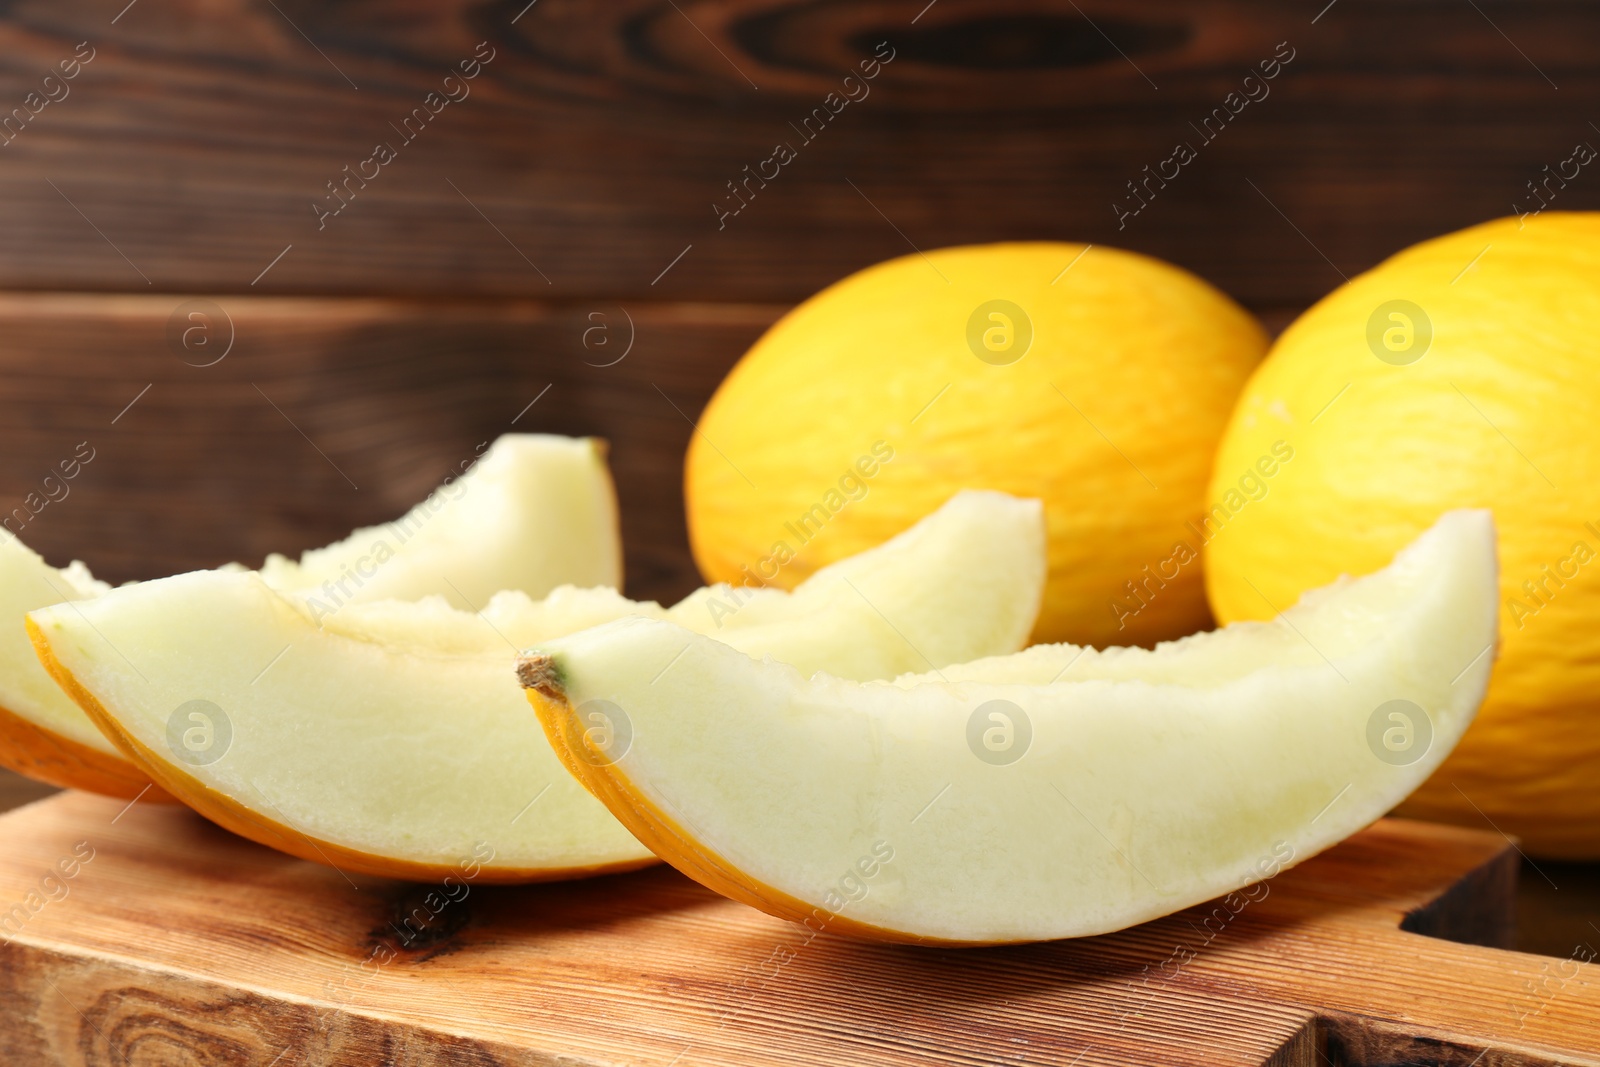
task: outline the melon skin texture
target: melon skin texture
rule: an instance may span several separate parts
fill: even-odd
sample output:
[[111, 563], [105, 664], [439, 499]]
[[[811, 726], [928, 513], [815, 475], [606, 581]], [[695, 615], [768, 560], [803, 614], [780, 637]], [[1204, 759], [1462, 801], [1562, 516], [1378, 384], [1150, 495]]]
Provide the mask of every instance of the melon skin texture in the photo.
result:
[[[1382, 572], [1317, 591], [1274, 622], [1242, 624], [1150, 650], [1054, 646], [881, 683], [852, 683], [751, 659], [661, 621], [631, 618], [545, 644], [518, 665], [531, 702], [567, 765], [644, 841], [679, 869], [721, 893], [817, 929], [880, 939], [957, 944], [988, 944], [1083, 936], [1118, 930], [1247, 886], [1317, 853], [1382, 816], [1429, 775], [1469, 726], [1487, 685], [1497, 633], [1493, 526], [1485, 511], [1448, 514]], [[623, 710], [632, 743], [611, 760], [584, 727], [598, 701]], [[1393, 720], [1394, 700], [1417, 711]]]
[[[1196, 537], [1186, 524], [1203, 514], [1213, 452], [1241, 387], [1268, 346], [1259, 324], [1223, 293], [1180, 268], [1127, 251], [1065, 243], [1020, 242], [933, 250], [877, 264], [831, 285], [786, 314], [743, 357], [708, 403], [686, 457], [685, 495], [691, 547], [705, 580], [739, 582], [746, 573], [789, 588], [825, 565], [881, 542], [961, 488], [991, 489], [1044, 501], [1050, 545], [1050, 581], [1033, 640], [1128, 646], [1176, 638], [1209, 625]], [[1006, 330], [985, 314], [1008, 315], [1019, 347], [1024, 316], [1030, 336], [1020, 357], [984, 350], [985, 330]]]
[[[299, 563], [273, 554], [261, 572], [273, 587], [305, 593], [319, 621], [383, 597], [440, 596], [459, 607], [477, 610], [497, 591], [510, 588], [540, 597], [562, 583], [617, 587], [621, 581], [621, 548], [614, 488], [605, 463], [605, 442], [548, 435], [504, 434], [459, 478], [451, 478], [398, 521], [356, 531], [339, 543], [307, 552]], [[79, 562], [57, 571], [10, 534], [0, 530], [0, 618], [12, 618], [16, 626], [0, 637], [0, 764], [48, 784], [149, 801], [171, 801], [106, 736], [42, 668], [21, 620], [28, 611], [64, 602], [93, 600], [110, 590]]]
[[[529, 709], [513, 671], [516, 649], [604, 621], [630, 616], [681, 620], [755, 656], [786, 651], [811, 669], [872, 670], [883, 676], [930, 665], [925, 655], [971, 658], [1020, 648], [1032, 624], [1044, 583], [1043, 525], [1039, 504], [990, 493], [960, 494], [909, 532], [788, 592], [742, 593], [746, 605], [731, 615], [706, 610], [709, 596], [731, 597], [730, 589], [699, 594], [672, 609], [628, 600], [613, 590], [565, 588], [538, 602], [517, 591], [499, 594], [478, 614], [459, 611], [442, 598], [355, 604], [323, 617], [307, 598], [274, 590], [256, 573], [204, 571], [117, 589], [89, 603], [36, 610], [27, 621], [42, 663], [136, 766], [178, 798], [227, 829], [291, 854], [353, 872], [426, 880], [447, 875], [468, 857], [479, 860], [486, 881], [523, 882], [627, 870], [656, 858], [565, 770]], [[928, 573], [967, 575], [966, 582], [928, 582]]]

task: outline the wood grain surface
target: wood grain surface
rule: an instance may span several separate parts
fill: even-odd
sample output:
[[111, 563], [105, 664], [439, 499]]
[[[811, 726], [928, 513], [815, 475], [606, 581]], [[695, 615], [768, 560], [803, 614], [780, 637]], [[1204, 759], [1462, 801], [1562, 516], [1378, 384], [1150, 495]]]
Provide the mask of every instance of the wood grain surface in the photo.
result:
[[[1068, 238], [1146, 250], [1197, 271], [1252, 306], [1305, 306], [1341, 280], [1416, 240], [1534, 204], [1525, 185], [1600, 135], [1600, 69], [1591, 61], [1600, 8], [1578, 1], [1213, 0], [1120, 4], [1105, 0], [704, 0], [360, 2], [177, 0], [67, 4], [20, 0], [0, 12], [0, 109], [61, 95], [18, 122], [0, 152], [0, 288], [561, 297], [791, 302], [863, 265], [916, 248], [1009, 238]], [[1113, 208], [1183, 141], [1198, 154], [1125, 226]], [[1553, 208], [1600, 205], [1600, 179], [1585, 173], [1558, 189]], [[844, 82], [883, 42], [893, 57], [867, 84]], [[70, 82], [42, 82], [85, 43], [94, 56]], [[797, 156], [729, 199], [780, 143]], [[481, 46], [491, 58], [464, 89], [444, 84]], [[1268, 84], [1244, 84], [1278, 53], [1294, 56]], [[459, 96], [407, 129], [405, 118], [447, 90]], [[393, 146], [394, 160], [358, 172], [380, 142]], [[1207, 128], [1218, 107], [1238, 113]]]
[[5, 1062], [83, 1067], [118, 1064], [341, 1065], [399, 1064], [878, 1065], [922, 1064], [1165, 1065], [1600, 1064], [1600, 990], [1590, 962], [1555, 961], [1429, 935], [1492, 943], [1504, 938], [1516, 855], [1498, 835], [1389, 820], [1266, 884], [1237, 912], [1208, 904], [1116, 935], [1028, 947], [959, 951], [862, 944], [810, 932], [717, 897], [666, 868], [584, 882], [512, 889], [416, 886], [345, 876], [237, 840], [190, 814], [68, 792], [0, 817], [6, 852], [0, 863], [0, 1052]]

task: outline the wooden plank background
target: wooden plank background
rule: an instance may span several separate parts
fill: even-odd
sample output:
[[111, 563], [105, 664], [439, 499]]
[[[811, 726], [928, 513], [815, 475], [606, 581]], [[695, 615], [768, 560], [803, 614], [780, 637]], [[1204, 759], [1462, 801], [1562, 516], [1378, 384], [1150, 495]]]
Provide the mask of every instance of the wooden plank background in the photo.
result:
[[601, 435], [612, 442], [610, 460], [619, 489], [630, 591], [647, 596], [673, 595], [699, 585], [684, 533], [680, 464], [699, 408], [737, 356], [781, 310], [763, 305], [642, 304], [629, 309], [610, 301], [564, 305], [526, 301], [215, 296], [214, 344], [233, 340], [232, 350], [213, 366], [195, 367], [169, 338], [169, 319], [184, 299], [154, 295], [15, 294], [0, 298], [0, 423], [5, 426], [6, 460], [0, 507], [8, 516], [81, 441], [94, 451], [61, 500], [45, 505], [19, 535], [56, 562], [79, 556], [109, 580], [149, 577], [240, 559], [255, 565], [267, 551], [295, 551], [341, 537], [354, 525], [383, 521], [403, 512], [494, 435], [517, 430]]
[[[294, 247], [253, 289], [281, 292], [791, 302], [856, 268], [909, 249], [1000, 238], [1064, 238], [1117, 244], [1168, 258], [1208, 277], [1250, 305], [1302, 307], [1339, 280], [1412, 241], [1510, 211], [1530, 180], [1596, 134], [1600, 11], [1580, 0], [1213, 0], [1122, 3], [1064, 0], [680, 0], [317, 3], [295, 0], [102, 0], [73, 4], [22, 0], [0, 18], [0, 106], [16, 105], [85, 40], [95, 57], [5, 148], [0, 184], [0, 287], [243, 292], [286, 246]], [[1110, 205], [1181, 140], [1199, 144], [1199, 158], [1121, 231]], [[446, 106], [407, 144], [394, 128], [482, 42], [493, 55], [463, 100]], [[895, 57], [811, 143], [794, 129], [883, 40]], [[799, 156], [721, 231], [712, 204], [782, 141]], [[1280, 49], [1295, 57], [1210, 145], [1193, 128]], [[399, 154], [321, 230], [311, 206], [384, 140]], [[1595, 205], [1597, 179], [1581, 176], [1556, 206]]]

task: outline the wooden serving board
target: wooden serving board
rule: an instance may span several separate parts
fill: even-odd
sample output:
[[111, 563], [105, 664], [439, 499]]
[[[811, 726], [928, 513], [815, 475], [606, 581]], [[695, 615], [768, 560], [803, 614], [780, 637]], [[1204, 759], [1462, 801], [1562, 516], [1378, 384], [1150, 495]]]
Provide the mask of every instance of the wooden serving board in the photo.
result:
[[665, 868], [583, 882], [508, 889], [461, 883], [433, 888], [345, 875], [246, 843], [184, 811], [66, 792], [0, 817], [0, 959], [0, 1061], [8, 1065], [249, 1065], [253, 1067], [493, 1065], [1084, 1065], [1600, 1065], [1600, 987], [1594, 965], [1479, 946], [1508, 943], [1517, 852], [1498, 835], [1389, 819], [1273, 880], [1237, 913], [1200, 907], [1116, 935], [1028, 947], [955, 951], [856, 943], [808, 931], [720, 898]]

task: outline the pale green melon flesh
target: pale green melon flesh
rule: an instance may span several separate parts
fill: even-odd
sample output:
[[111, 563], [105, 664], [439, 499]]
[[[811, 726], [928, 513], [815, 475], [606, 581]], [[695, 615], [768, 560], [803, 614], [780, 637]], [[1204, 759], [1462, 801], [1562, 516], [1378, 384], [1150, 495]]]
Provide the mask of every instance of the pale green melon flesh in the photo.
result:
[[548, 435], [514, 434], [501, 436], [461, 477], [450, 480], [395, 522], [356, 530], [339, 542], [306, 552], [298, 563], [276, 554], [268, 557], [260, 573], [275, 588], [306, 592], [330, 610], [348, 604], [439, 595], [458, 608], [476, 611], [500, 590], [518, 590], [537, 598], [562, 585], [621, 588], [622, 571], [615, 496], [601, 441]]
[[458, 612], [437, 598], [419, 603], [392, 601], [322, 612], [316, 599], [307, 600], [320, 626], [340, 633], [437, 650], [492, 652], [510, 645], [520, 648], [630, 615], [670, 620], [694, 632], [708, 634], [754, 657], [772, 656], [808, 674], [819, 671], [857, 680], [874, 680], [1021, 649], [1035, 621], [1046, 578], [1045, 534], [1041, 504], [990, 491], [962, 491], [924, 520], [883, 544], [819, 570], [790, 593], [770, 588], [703, 587], [668, 610], [653, 602], [634, 602], [608, 589], [561, 588], [539, 601], [518, 592], [500, 592], [476, 616]]
[[8, 531], [0, 530], [0, 619], [8, 622], [0, 628], [0, 706], [40, 727], [107, 755], [121, 755], [47, 673], [37, 659], [22, 621], [27, 612], [59, 603], [84, 601], [102, 594], [110, 587], [92, 577], [87, 567], [76, 561], [63, 570], [52, 567]]
[[[886, 677], [933, 656], [982, 656], [1020, 647], [1032, 626], [1044, 583], [1044, 529], [1039, 504], [991, 493], [961, 494], [910, 532], [805, 583], [793, 594], [767, 593], [757, 609], [726, 616], [706, 612], [703, 596], [673, 611], [634, 603], [609, 590], [560, 590], [542, 602], [503, 593], [480, 615], [457, 611], [441, 600], [353, 605], [326, 614], [311, 600], [271, 590], [254, 572], [199, 572], [117, 589], [91, 602], [33, 612], [53, 654], [137, 742], [176, 771], [276, 822], [314, 838], [372, 855], [423, 863], [455, 863], [481, 842], [494, 847], [494, 868], [555, 871], [636, 861], [651, 855], [561, 766], [524, 697], [513, 670], [517, 648], [622, 614], [682, 618], [731, 640], [754, 634], [761, 653], [783, 654], [786, 639], [812, 668], [877, 666]], [[195, 766], [182, 759], [168, 727], [174, 714], [190, 700], [210, 700], [226, 717], [232, 737], [221, 759]], [[962, 574], [961, 582], [929, 580], [929, 575]]]
[[[33, 613], [55, 656], [135, 740], [180, 773], [293, 831], [372, 855], [449, 866], [486, 844], [495, 850], [491, 868], [580, 868], [648, 858], [649, 853], [568, 775], [555, 758], [513, 680], [509, 647], [492, 654], [432, 655], [318, 630], [301, 603], [269, 588], [253, 573], [196, 572], [120, 589], [82, 605], [82, 615], [65, 606]], [[192, 766], [180, 753], [188, 721], [179, 709], [194, 699], [213, 702], [227, 722], [226, 748], [214, 762]]]
[[[572, 706], [600, 699], [617, 705], [631, 727], [631, 747], [605, 773], [689, 837], [691, 847], [760, 892], [797, 901], [825, 924], [837, 918], [906, 937], [971, 942], [1039, 940], [1113, 931], [1236, 890], [1316, 853], [1383, 815], [1435, 770], [1472, 720], [1487, 685], [1497, 630], [1495, 540], [1487, 512], [1447, 514], [1383, 571], [1318, 592], [1275, 624], [1243, 624], [1150, 651], [1091, 653], [1058, 645], [887, 683], [855, 684], [754, 660], [663, 621], [625, 619], [542, 647]], [[998, 699], [1022, 710], [1033, 734], [1020, 759], [1002, 765], [980, 758], [968, 730], [976, 709]], [[1426, 754], [1384, 757], [1370, 735], [1381, 706], [1398, 699], [1416, 703], [1432, 725]]]

